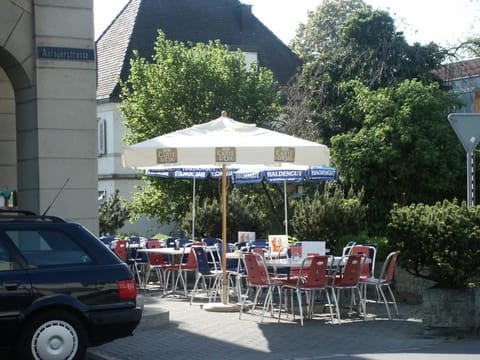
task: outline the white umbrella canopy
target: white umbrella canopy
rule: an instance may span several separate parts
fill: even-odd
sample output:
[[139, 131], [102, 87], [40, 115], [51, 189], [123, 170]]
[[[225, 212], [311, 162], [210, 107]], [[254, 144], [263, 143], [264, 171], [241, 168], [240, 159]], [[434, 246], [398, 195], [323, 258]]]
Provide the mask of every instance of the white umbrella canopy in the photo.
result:
[[156, 137], [136, 144], [126, 148], [123, 155], [124, 167], [147, 168], [157, 166], [162, 164], [188, 166], [211, 164], [245, 164], [272, 165], [286, 163], [316, 166], [329, 165], [329, 150], [327, 146], [270, 130], [258, 127], [254, 124], [250, 124], [239, 122], [227, 117], [223, 116], [209, 122]]
[[203, 166], [209, 167], [221, 165], [222, 171], [222, 243], [223, 292], [222, 303], [227, 306], [228, 298], [228, 287], [226, 269], [226, 196], [227, 166], [235, 167], [241, 165], [285, 166], [289, 164], [316, 166], [329, 166], [330, 153], [327, 146], [270, 130], [258, 127], [254, 124], [242, 123], [227, 117], [226, 112], [222, 112], [222, 116], [212, 121], [181, 130], [159, 136], [130, 146], [125, 149], [123, 155], [123, 166], [141, 169], [146, 169], [179, 166], [190, 166], [194, 167]]

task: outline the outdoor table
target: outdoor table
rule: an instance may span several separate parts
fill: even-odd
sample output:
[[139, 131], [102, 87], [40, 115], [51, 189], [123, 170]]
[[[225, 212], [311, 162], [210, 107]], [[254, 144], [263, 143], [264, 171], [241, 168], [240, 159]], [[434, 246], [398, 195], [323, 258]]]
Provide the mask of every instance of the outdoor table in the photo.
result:
[[[292, 257], [290, 258], [279, 258], [271, 259], [265, 258], [264, 262], [267, 267], [278, 268], [289, 268], [300, 267], [304, 258], [298, 257]], [[335, 267], [341, 265], [342, 257], [340, 256], [329, 256], [329, 267]], [[368, 258], [364, 258], [364, 264], [370, 263], [371, 260]]]
[[[190, 248], [181, 249], [177, 249], [173, 248], [164, 247], [162, 248], [145, 248], [137, 249], [137, 252], [141, 252], [149, 254], [160, 254], [167, 255], [169, 259], [169, 264], [178, 264], [181, 260], [181, 256], [185, 253], [190, 253]], [[172, 290], [174, 286], [176, 279], [174, 271], [172, 274]], [[146, 288], [147, 279], [144, 279], [145, 287]], [[166, 284], [163, 285], [166, 286]]]
[[[296, 269], [300, 269], [303, 259], [304, 258], [297, 256], [289, 258], [271, 259], [265, 258], [264, 262], [267, 268], [272, 268], [276, 274], [279, 268]], [[343, 266], [344, 264], [342, 260], [343, 256], [329, 256], [329, 261], [328, 266], [329, 272], [334, 272], [338, 265]], [[371, 262], [371, 259], [367, 258], [364, 258], [364, 264], [367, 264]]]

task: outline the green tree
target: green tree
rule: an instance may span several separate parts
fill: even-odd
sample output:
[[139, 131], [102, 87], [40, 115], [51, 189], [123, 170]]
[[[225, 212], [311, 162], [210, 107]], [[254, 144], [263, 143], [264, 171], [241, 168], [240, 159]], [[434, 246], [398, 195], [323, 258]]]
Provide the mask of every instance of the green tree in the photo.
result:
[[343, 109], [346, 116], [354, 118], [359, 125], [359, 129], [350, 131], [332, 138], [332, 158], [340, 173], [345, 186], [352, 186], [365, 189], [365, 197], [369, 204], [370, 220], [385, 225], [386, 216], [394, 203], [405, 205], [414, 202], [432, 203], [447, 198], [453, 198], [464, 193], [464, 152], [446, 118], [446, 109], [451, 108], [458, 104], [453, 94], [443, 91], [434, 83], [427, 85], [415, 80], [405, 80], [397, 86], [378, 90], [370, 90], [358, 81], [353, 81], [343, 86], [349, 94]]
[[426, 82], [440, 82], [432, 71], [439, 68], [445, 55], [438, 46], [433, 43], [423, 46], [416, 44], [409, 46], [402, 33], [396, 31], [394, 21], [387, 12], [372, 9], [360, 0], [331, 0], [322, 2], [315, 13], [311, 12], [306, 24], [300, 27], [296, 37], [291, 44], [305, 61], [300, 77], [289, 92], [291, 105], [303, 107], [304, 111], [294, 111], [295, 114], [301, 113], [308, 127], [312, 123], [316, 125], [318, 136], [325, 144], [329, 144], [331, 137], [359, 126], [349, 117], [345, 117], [341, 109], [346, 96], [341, 83], [356, 79], [372, 90], [395, 85], [406, 79], [418, 78]]
[[121, 228], [130, 215], [130, 206], [128, 202], [124, 199], [119, 196], [119, 191], [120, 190], [116, 189], [100, 208], [99, 221], [100, 235], [110, 235], [115, 233], [115, 231]]
[[231, 117], [244, 122], [267, 126], [278, 115], [280, 98], [278, 86], [271, 71], [261, 67], [256, 62], [247, 67], [243, 53], [239, 50], [232, 52], [218, 41], [205, 44], [192, 44], [167, 40], [160, 30], [154, 49], [153, 61], [139, 57], [137, 51], [131, 62], [130, 74], [127, 81], [122, 84], [122, 102], [121, 109], [126, 128], [125, 143], [132, 144], [219, 117], [222, 111], [226, 110]]
[[[228, 111], [229, 116], [243, 122], [254, 123], [265, 128], [276, 118], [279, 112], [280, 96], [277, 83], [271, 71], [261, 67], [257, 63], [247, 66], [242, 51], [232, 52], [218, 41], [205, 44], [196, 44], [168, 41], [160, 30], [155, 46], [155, 54], [151, 62], [137, 55], [131, 62], [131, 68], [128, 80], [122, 84], [122, 103], [121, 108], [126, 128], [125, 143], [132, 144], [219, 117], [222, 110]], [[140, 187], [134, 197], [135, 217], [144, 214], [151, 217], [158, 216], [159, 222], [178, 220], [189, 210], [191, 200], [191, 181], [182, 181], [175, 179], [145, 178], [146, 185]], [[198, 192], [201, 202], [203, 198], [219, 196], [218, 180], [207, 179], [198, 183]]]
[[307, 20], [306, 24], [300, 24], [296, 32], [295, 38], [291, 41], [290, 46], [306, 64], [316, 59], [323, 54], [328, 53], [337, 52], [340, 41], [340, 29], [342, 25], [353, 12], [357, 10], [369, 9], [370, 7], [362, 0], [325, 0], [317, 7], [316, 11], [309, 11], [307, 15]]

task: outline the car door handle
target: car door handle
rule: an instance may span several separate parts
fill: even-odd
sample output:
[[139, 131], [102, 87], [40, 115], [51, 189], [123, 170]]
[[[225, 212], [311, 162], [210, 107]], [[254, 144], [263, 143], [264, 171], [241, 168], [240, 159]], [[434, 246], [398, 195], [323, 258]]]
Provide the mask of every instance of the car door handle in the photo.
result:
[[8, 290], [16, 290], [19, 286], [19, 282], [6, 282], [4, 283], [3, 284], [4, 288]]

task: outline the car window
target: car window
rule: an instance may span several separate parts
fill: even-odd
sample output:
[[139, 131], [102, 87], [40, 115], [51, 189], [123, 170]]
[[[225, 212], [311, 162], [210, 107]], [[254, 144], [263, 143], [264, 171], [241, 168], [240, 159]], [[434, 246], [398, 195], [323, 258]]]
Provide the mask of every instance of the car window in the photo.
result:
[[30, 267], [41, 267], [57, 265], [68, 265], [89, 264], [94, 263], [92, 259], [76, 242], [76, 241], [63, 232], [49, 229], [50, 230], [14, 230], [6, 231], [7, 235], [17, 247], [24, 257]]
[[12, 257], [11, 253], [5, 246], [1, 241], [0, 244], [0, 271], [6, 271], [15, 269], [15, 263]]

